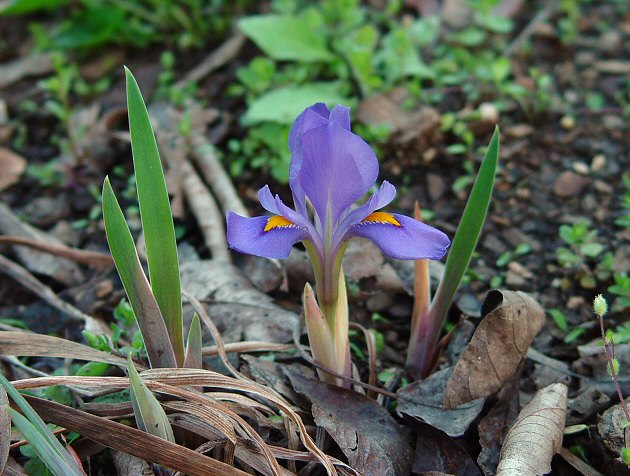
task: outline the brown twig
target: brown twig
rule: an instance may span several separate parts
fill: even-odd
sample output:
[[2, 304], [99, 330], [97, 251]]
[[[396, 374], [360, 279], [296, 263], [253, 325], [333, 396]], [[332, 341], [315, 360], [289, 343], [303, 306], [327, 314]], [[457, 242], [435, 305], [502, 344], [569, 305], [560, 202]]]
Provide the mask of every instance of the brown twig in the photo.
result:
[[54, 307], [65, 313], [72, 318], [83, 322], [86, 330], [96, 333], [103, 333], [108, 334], [109, 330], [105, 325], [98, 320], [84, 313], [75, 307], [59, 298], [52, 289], [45, 285], [23, 267], [12, 261], [0, 254], [0, 271], [12, 278]]
[[204, 60], [193, 69], [186, 74], [181, 80], [174, 84], [174, 88], [179, 89], [184, 87], [190, 82], [196, 82], [204, 78], [217, 69], [231, 61], [239, 52], [246, 38], [241, 34], [237, 33], [222, 44], [216, 49]]
[[538, 12], [530, 22], [512, 42], [507, 48], [504, 54], [509, 57], [517, 51], [525, 41], [527, 41], [535, 32], [537, 27], [548, 19], [555, 11], [559, 5], [559, 0], [551, 0], [545, 4], [543, 8]]
[[223, 216], [215, 201], [192, 166], [188, 161], [181, 162], [181, 177], [184, 193], [192, 211], [196, 218], [204, 238], [204, 242], [211, 252], [213, 259], [226, 262], [231, 262], [227, 244], [225, 230], [223, 223]]
[[0, 235], [0, 243], [4, 243], [14, 245], [27, 247], [58, 256], [69, 259], [78, 263], [87, 265], [99, 269], [107, 269], [113, 267], [114, 263], [110, 254], [73, 248], [63, 245], [59, 245], [51, 244], [28, 238], [14, 236]]
[[189, 141], [191, 148], [193, 157], [206, 182], [210, 187], [215, 195], [223, 210], [230, 210], [242, 216], [248, 216], [248, 212], [240, 198], [229, 176], [219, 161], [214, 147], [200, 131], [192, 131], [189, 137]]

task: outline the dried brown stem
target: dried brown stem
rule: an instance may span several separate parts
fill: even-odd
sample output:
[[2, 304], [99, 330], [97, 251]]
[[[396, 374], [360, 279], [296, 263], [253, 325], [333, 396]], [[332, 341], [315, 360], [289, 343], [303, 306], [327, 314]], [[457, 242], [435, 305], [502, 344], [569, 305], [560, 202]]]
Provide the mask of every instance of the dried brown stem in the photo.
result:
[[77, 249], [62, 245], [58, 245], [47, 243], [33, 239], [15, 236], [0, 235], [0, 243], [4, 243], [14, 245], [27, 247], [58, 256], [69, 259], [78, 263], [87, 265], [99, 269], [107, 269], [113, 267], [114, 263], [111, 255], [106, 253]]

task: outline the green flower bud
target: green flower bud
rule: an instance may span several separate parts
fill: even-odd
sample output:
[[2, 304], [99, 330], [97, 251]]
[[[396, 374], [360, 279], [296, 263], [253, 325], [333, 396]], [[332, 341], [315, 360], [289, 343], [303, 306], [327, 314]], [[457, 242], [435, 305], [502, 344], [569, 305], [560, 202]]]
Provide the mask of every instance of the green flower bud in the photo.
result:
[[608, 307], [606, 299], [600, 294], [594, 298], [593, 305], [593, 309], [596, 315], [599, 316], [603, 317], [607, 312], [608, 311]]

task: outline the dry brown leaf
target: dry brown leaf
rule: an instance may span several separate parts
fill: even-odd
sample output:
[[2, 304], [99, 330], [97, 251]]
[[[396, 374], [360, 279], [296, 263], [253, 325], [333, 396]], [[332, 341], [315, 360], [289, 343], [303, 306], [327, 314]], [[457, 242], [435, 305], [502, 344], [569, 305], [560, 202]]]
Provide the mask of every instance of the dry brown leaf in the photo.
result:
[[496, 476], [533, 476], [546, 474], [551, 471], [551, 462], [553, 455], [561, 450], [566, 413], [567, 385], [560, 383], [555, 383], [538, 391], [530, 403], [522, 409], [517, 420], [506, 436], [505, 442], [502, 448]]
[[313, 379], [306, 377], [291, 367], [283, 367], [284, 372], [289, 378], [295, 390], [311, 401], [313, 417], [317, 425], [324, 428], [340, 447], [352, 467], [366, 476], [399, 476], [409, 474], [412, 460], [412, 451], [410, 445], [410, 436], [407, 430], [396, 422], [385, 408], [363, 395]]
[[25, 170], [27, 165], [27, 161], [23, 157], [4, 147], [0, 147], [0, 191], [4, 190], [10, 186], [18, 182], [21, 176]]
[[[340, 464], [324, 453], [317, 447], [307, 432], [305, 425], [295, 411], [288, 404], [264, 387], [255, 385], [214, 372], [201, 369], [152, 369], [141, 374], [150, 390], [205, 405], [218, 406], [208, 396], [179, 387], [199, 386], [210, 387], [232, 391], [245, 392], [269, 402], [282, 412], [297, 426], [302, 443], [324, 467], [328, 475], [333, 475], [337, 474], [333, 464]], [[12, 382], [18, 390], [30, 388], [36, 388], [53, 385], [70, 385], [82, 387], [94, 387], [102, 389], [124, 389], [129, 387], [129, 379], [120, 377], [96, 377], [62, 376], [60, 377], [43, 377], [21, 380]], [[221, 407], [225, 413], [238, 423], [239, 427], [245, 432], [250, 441], [256, 441], [256, 451], [271, 459], [270, 463], [274, 463], [273, 454], [270, 449], [250, 425], [225, 407]], [[280, 467], [276, 464], [274, 469]]]
[[489, 396], [501, 388], [504, 383], [514, 374], [533, 340], [544, 324], [545, 314], [540, 305], [525, 293], [518, 291], [502, 291], [494, 290], [489, 292], [482, 306], [482, 314], [485, 316], [475, 332], [471, 341], [465, 349], [456, 366], [445, 392], [444, 408], [453, 408], [477, 398]]
[[411, 112], [404, 109], [403, 104], [409, 97], [408, 91], [404, 88], [397, 88], [390, 92], [373, 96], [361, 102], [358, 111], [358, 117], [362, 123], [369, 125], [379, 125], [386, 124], [390, 127], [393, 144], [402, 145], [413, 143], [419, 152], [423, 152], [430, 146], [436, 135], [440, 134], [440, 114], [434, 107], [424, 106]]
[[6, 258], [0, 253], [0, 272], [6, 274], [23, 286], [41, 298], [53, 307], [63, 312], [72, 318], [84, 323], [84, 329], [97, 334], [103, 334], [108, 335], [112, 332], [107, 325], [102, 321], [84, 313], [69, 303], [59, 298], [55, 292], [49, 287], [45, 285], [23, 267]]
[[34, 397], [26, 396], [29, 403], [45, 421], [50, 422], [79, 433], [84, 437], [113, 449], [189, 474], [204, 476], [243, 476], [247, 473], [189, 449], [134, 428], [99, 417], [53, 402]]
[[52, 336], [24, 332], [0, 331], [0, 355], [52, 357], [76, 359], [81, 360], [103, 362], [122, 367], [126, 367], [127, 363], [126, 359], [68, 340]]
[[11, 423], [9, 415], [7, 411], [7, 407], [9, 404], [7, 394], [3, 387], [0, 387], [0, 474], [3, 474], [4, 466], [5, 468], [9, 455], [11, 436]]

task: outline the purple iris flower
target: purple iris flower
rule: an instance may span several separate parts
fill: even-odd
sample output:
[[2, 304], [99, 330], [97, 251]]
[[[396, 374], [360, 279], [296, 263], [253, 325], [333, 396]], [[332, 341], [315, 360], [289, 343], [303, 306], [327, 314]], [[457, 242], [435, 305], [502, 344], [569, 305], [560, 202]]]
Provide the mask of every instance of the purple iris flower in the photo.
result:
[[[450, 244], [448, 237], [440, 231], [410, 217], [379, 211], [393, 200], [396, 194], [396, 188], [387, 181], [362, 205], [355, 209], [351, 207], [365, 195], [376, 182], [379, 169], [378, 159], [368, 144], [357, 135], [351, 132], [349, 108], [337, 105], [330, 111], [322, 102], [308, 108], [297, 118], [290, 131], [289, 144], [292, 155], [289, 174], [289, 184], [292, 191], [295, 210], [284, 204], [278, 195], [273, 196], [267, 185], [257, 193], [261, 205], [273, 215], [246, 218], [231, 212], [227, 212], [227, 238], [229, 246], [238, 252], [276, 259], [288, 258], [293, 244], [302, 241], [310, 255], [316, 275], [317, 296], [321, 306], [333, 305], [336, 300], [339, 271], [347, 242], [352, 237], [370, 238], [388, 257], [398, 259], [441, 259]], [[307, 208], [307, 198], [312, 205], [312, 219]]]

